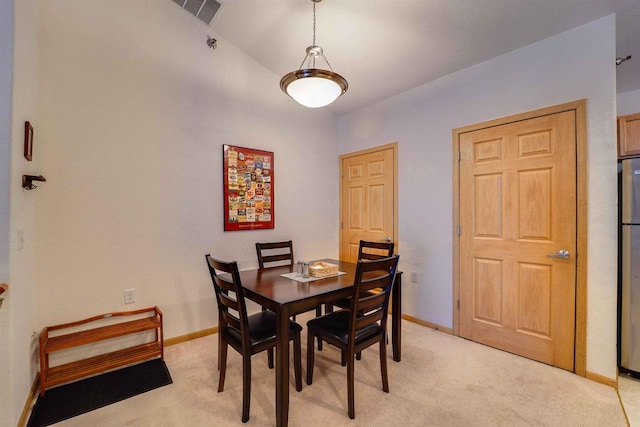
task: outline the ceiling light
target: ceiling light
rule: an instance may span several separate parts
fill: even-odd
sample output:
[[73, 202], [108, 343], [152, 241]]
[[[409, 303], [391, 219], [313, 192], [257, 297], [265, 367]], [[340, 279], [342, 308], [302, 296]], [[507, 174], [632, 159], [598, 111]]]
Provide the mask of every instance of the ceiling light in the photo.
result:
[[[346, 79], [334, 72], [325, 56], [321, 47], [316, 45], [316, 4], [322, 0], [311, 0], [313, 3], [313, 45], [306, 48], [306, 55], [301, 64], [299, 69], [285, 75], [280, 82], [280, 86], [283, 91], [297, 102], [304, 106], [311, 108], [316, 108], [325, 106], [330, 104], [347, 91], [348, 85]], [[323, 59], [329, 69], [316, 68], [316, 60]]]

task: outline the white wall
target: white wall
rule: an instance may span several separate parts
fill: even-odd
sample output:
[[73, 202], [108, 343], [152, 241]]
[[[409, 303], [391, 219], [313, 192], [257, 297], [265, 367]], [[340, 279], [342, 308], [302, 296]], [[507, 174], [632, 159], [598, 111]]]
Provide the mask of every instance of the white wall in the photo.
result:
[[588, 131], [588, 231], [589, 235], [587, 370], [611, 378], [616, 377], [616, 213], [615, 56], [615, 16], [609, 16], [588, 24], [455, 73], [339, 119], [340, 153], [346, 153], [394, 141], [399, 141], [399, 245], [402, 271], [418, 273], [419, 284], [406, 283], [403, 301], [403, 312], [446, 327], [452, 327], [452, 129], [484, 121], [587, 97]]
[[[2, 2], [3, 7], [14, 5], [0, 14], [5, 20], [7, 16], [12, 20], [13, 35], [0, 37], [13, 45], [12, 95], [0, 99], [11, 101], [10, 108], [11, 131], [10, 135], [11, 147], [9, 168], [3, 170], [10, 170], [10, 180], [6, 189], [10, 199], [10, 215], [9, 228], [6, 241], [9, 248], [10, 286], [0, 318], [9, 315], [9, 330], [6, 343], [0, 343], [0, 347], [8, 346], [7, 358], [2, 357], [3, 362], [10, 370], [8, 377], [2, 376], [2, 393], [8, 393], [5, 410], [0, 410], [0, 424], [16, 425], [37, 370], [35, 354], [37, 350], [37, 341], [32, 338], [32, 333], [36, 328], [35, 269], [35, 195], [21, 189], [21, 175], [26, 174], [35, 174], [40, 166], [37, 153], [32, 163], [23, 158], [24, 122], [28, 120], [37, 127], [37, 39], [36, 28], [33, 24], [37, 18], [37, 2], [30, 0], [16, 1]], [[18, 230], [23, 230], [25, 238], [24, 249], [19, 249], [17, 239]], [[0, 55], [4, 67], [4, 55]], [[37, 152], [37, 136], [35, 142]], [[3, 22], [0, 27], [5, 28]]]
[[631, 91], [623, 93], [619, 93], [617, 96], [617, 115], [620, 116], [638, 113], [640, 113], [640, 88], [639, 90]]
[[[10, 283], [10, 247], [9, 242], [10, 214], [11, 129], [13, 52], [13, 36], [14, 12], [13, 1], [1, 1], [0, 6], [0, 283]], [[0, 425], [15, 425], [13, 402], [13, 377], [14, 367], [10, 349], [12, 344], [10, 317], [10, 305], [7, 294], [1, 296], [7, 299], [0, 310], [0, 375], [2, 382], [0, 386]]]
[[[310, 110], [296, 104], [279, 90], [279, 79], [218, 36], [218, 49], [210, 50], [205, 43], [212, 30], [170, 1], [84, 2], [61, 0], [41, 2], [40, 34], [39, 119], [36, 148], [46, 180], [37, 190], [37, 287], [39, 300], [38, 325], [43, 326], [108, 312], [158, 305], [165, 314], [165, 338], [174, 337], [217, 325], [214, 294], [203, 256], [209, 252], [220, 258], [238, 261], [241, 269], [257, 267], [254, 242], [292, 238], [297, 259], [338, 256], [338, 150], [335, 117], [325, 110]], [[275, 230], [223, 232], [222, 177], [222, 144], [232, 144], [275, 152]], [[136, 288], [137, 304], [124, 305], [123, 289]]]

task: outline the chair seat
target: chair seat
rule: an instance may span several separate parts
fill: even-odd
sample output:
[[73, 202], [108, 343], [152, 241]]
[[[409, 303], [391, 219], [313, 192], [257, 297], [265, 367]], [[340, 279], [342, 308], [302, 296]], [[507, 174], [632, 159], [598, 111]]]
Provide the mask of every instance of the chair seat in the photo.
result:
[[[346, 345], [348, 341], [350, 318], [350, 310], [339, 310], [308, 321], [307, 324], [308, 329], [312, 329], [316, 334], [326, 338], [332, 338]], [[356, 343], [382, 332], [381, 326], [377, 324], [373, 324], [357, 330], [356, 329], [355, 338]]]
[[[275, 313], [269, 310], [265, 310], [248, 316], [248, 322], [251, 346], [257, 346], [266, 342], [275, 340], [276, 326], [277, 317]], [[225, 336], [240, 345], [241, 341], [241, 335], [239, 330], [228, 325], [224, 332]], [[289, 331], [291, 335], [302, 331], [302, 327], [297, 322], [289, 321]]]

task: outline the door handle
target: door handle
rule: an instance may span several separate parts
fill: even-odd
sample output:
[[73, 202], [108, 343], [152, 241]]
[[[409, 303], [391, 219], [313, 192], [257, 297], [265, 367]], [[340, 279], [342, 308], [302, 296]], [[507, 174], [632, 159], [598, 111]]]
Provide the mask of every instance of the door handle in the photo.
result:
[[570, 252], [566, 250], [560, 250], [556, 253], [549, 254], [546, 256], [554, 258], [567, 259], [570, 257]]
[[383, 239], [380, 240], [382, 241], [386, 241], [384, 242], [390, 243], [392, 241], [391, 237], [387, 237]]

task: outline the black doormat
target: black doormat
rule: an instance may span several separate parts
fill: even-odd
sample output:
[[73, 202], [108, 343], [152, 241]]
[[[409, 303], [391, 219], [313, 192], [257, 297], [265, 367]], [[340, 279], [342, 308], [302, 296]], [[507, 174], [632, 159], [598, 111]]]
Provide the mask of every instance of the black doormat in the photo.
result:
[[36, 427], [47, 426], [137, 395], [172, 383], [171, 377], [167, 367], [162, 358], [149, 361], [47, 390], [44, 396], [39, 396], [30, 416], [27, 427]]

